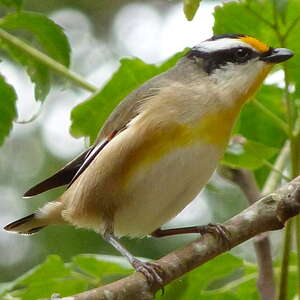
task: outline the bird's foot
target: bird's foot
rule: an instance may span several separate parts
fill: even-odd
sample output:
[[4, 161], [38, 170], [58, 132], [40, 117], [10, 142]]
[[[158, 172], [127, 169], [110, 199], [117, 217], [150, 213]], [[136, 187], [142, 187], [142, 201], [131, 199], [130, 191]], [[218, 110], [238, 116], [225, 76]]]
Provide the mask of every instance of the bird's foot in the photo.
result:
[[132, 266], [134, 267], [136, 271], [140, 272], [145, 276], [147, 280], [151, 285], [157, 283], [155, 284], [159, 285], [163, 292], [163, 283], [164, 283], [163, 279], [164, 275], [164, 271], [159, 264], [152, 262], [143, 262], [135, 258], [132, 262]]
[[160, 228], [151, 233], [152, 236], [157, 237], [171, 236], [172, 235], [197, 233], [203, 235], [207, 233], [214, 235], [217, 239], [222, 241], [226, 247], [227, 249], [231, 249], [231, 245], [230, 241], [231, 237], [230, 233], [226, 228], [224, 225], [218, 224], [207, 224], [209, 225], [192, 226], [180, 228], [164, 229], [160, 229]]
[[208, 225], [199, 226], [198, 228], [198, 232], [202, 235], [208, 233], [212, 234], [217, 239], [221, 241], [225, 245], [228, 250], [231, 249], [231, 242], [230, 244], [231, 235], [230, 233], [224, 225], [218, 224], [213, 224], [209, 223]]

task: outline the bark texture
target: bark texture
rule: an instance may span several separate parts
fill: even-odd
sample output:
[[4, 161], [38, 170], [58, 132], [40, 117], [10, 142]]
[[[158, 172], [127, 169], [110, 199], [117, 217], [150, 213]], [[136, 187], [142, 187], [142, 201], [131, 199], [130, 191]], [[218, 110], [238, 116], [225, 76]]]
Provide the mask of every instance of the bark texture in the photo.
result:
[[[291, 218], [300, 213], [300, 176], [276, 191], [262, 198], [240, 213], [223, 224], [230, 235], [230, 249], [253, 237], [264, 232], [283, 228], [286, 221]], [[175, 251], [156, 261], [161, 266], [165, 272], [164, 285], [165, 285], [207, 262], [216, 256], [228, 251], [228, 245], [221, 240], [210, 234], [206, 234], [182, 248]], [[142, 274], [138, 273], [134, 274], [113, 283], [78, 294], [69, 297], [61, 298], [64, 300], [126, 300], [144, 300], [153, 299], [155, 294], [160, 288], [159, 286], [150, 286]]]

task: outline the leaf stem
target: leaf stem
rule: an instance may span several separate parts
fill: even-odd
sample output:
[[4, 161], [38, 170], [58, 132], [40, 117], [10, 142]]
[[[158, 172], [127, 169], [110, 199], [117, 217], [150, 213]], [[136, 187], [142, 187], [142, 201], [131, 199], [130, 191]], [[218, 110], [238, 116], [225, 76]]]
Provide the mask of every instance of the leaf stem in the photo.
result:
[[[290, 137], [291, 157], [291, 174], [293, 179], [299, 174], [300, 168], [300, 164], [299, 153], [298, 149], [297, 136], [293, 135], [295, 124], [295, 107], [289, 92], [289, 81], [288, 72], [286, 64], [284, 64], [285, 92], [285, 99], [287, 107], [287, 111], [289, 122]], [[300, 228], [297, 226], [300, 222], [299, 215], [294, 219], [295, 223], [295, 230], [297, 250], [297, 259], [298, 281], [298, 295], [300, 295]], [[288, 221], [289, 227], [287, 227], [291, 232], [292, 228], [293, 219]], [[287, 247], [286, 251], [290, 251], [289, 246], [285, 245]], [[283, 48], [285, 43], [282, 43]], [[282, 274], [282, 277], [287, 275]], [[291, 239], [291, 236], [287, 236]], [[288, 287], [285, 288], [288, 290]], [[284, 267], [287, 268], [288, 266]], [[291, 233], [286, 233], [289, 234]], [[282, 298], [285, 299], [287, 298]]]
[[245, 283], [248, 281], [253, 280], [257, 278], [258, 274], [257, 272], [253, 272], [253, 273], [248, 274], [232, 281], [231, 281], [220, 288], [218, 288], [210, 290], [205, 290], [201, 291], [201, 295], [206, 296], [207, 296], [211, 295], [215, 297], [216, 294], [221, 293], [219, 294], [226, 292], [234, 290], [236, 288], [237, 288], [244, 283]]
[[290, 33], [294, 28], [300, 20], [300, 14], [298, 17], [294, 19], [294, 20], [288, 28], [285, 33], [282, 37], [282, 38], [284, 42]]
[[259, 14], [248, 5], [250, 4], [248, 4], [244, 7], [246, 7], [249, 12], [250, 12], [260, 20], [264, 23], [270, 27], [274, 30], [275, 30], [275, 25], [270, 22], [270, 21], [266, 19], [262, 16]]
[[263, 162], [265, 166], [269, 167], [272, 170], [277, 173], [278, 173], [278, 175], [286, 181], [287, 181], [287, 182], [291, 180], [292, 179], [287, 176], [283, 174], [282, 170], [276, 169], [268, 160], [264, 160]]
[[[288, 281], [287, 279], [289, 267], [289, 260], [291, 240], [291, 225], [288, 221], [287, 224], [284, 235], [284, 241], [283, 245], [284, 245], [283, 255], [281, 263], [279, 281], [279, 291], [277, 295], [277, 300], [282, 300], [287, 298], [287, 289]], [[263, 195], [269, 194], [275, 190], [281, 178], [280, 174], [276, 171], [279, 170], [282, 172], [285, 166], [290, 153], [290, 142], [287, 141], [283, 147], [275, 162], [274, 166], [274, 170], [270, 173], [262, 190]]]
[[268, 177], [262, 190], [262, 194], [265, 195], [270, 193], [274, 191], [278, 185], [279, 182], [281, 178], [281, 174], [278, 173], [278, 171], [281, 171], [281, 173], [286, 165], [286, 162], [290, 153], [290, 147], [289, 142], [286, 142], [282, 148], [281, 151], [277, 157], [273, 169], [270, 173]]
[[276, 125], [280, 128], [288, 135], [289, 133], [289, 129], [287, 124], [281, 119], [271, 111], [265, 106], [262, 104], [256, 99], [255, 98], [252, 102], [255, 106], [257, 108], [260, 110], [270, 118], [273, 120]]
[[281, 262], [280, 272], [279, 285], [279, 291], [277, 297], [278, 300], [282, 300], [287, 299], [288, 281], [288, 275], [289, 263], [291, 244], [291, 239], [292, 235], [291, 233], [292, 227], [292, 223], [290, 219], [286, 224], [285, 229], [284, 237], [284, 241], [283, 246], [284, 244], [283, 254]]
[[85, 80], [84, 78], [72, 71], [71, 71], [66, 67], [40, 51], [32, 47], [20, 39], [0, 28], [0, 39], [2, 39], [6, 42], [20, 49], [30, 56], [46, 66], [60, 74], [73, 82], [78, 86], [88, 91], [93, 93], [97, 91], [97, 87], [94, 86]]
[[276, 1], [278, 0], [273, 0], [272, 3], [273, 1], [272, 9], [273, 7], [273, 11], [274, 25], [274, 30], [279, 33], [278, 20], [277, 8], [277, 4]]
[[[258, 269], [258, 277], [256, 283], [262, 300], [274, 300], [276, 292], [273, 267], [270, 241], [269, 237], [267, 233], [261, 233], [253, 239], [254, 248], [256, 254]], [[256, 202], [260, 197], [261, 199], [261, 194], [253, 173], [252, 171], [244, 169], [232, 169], [228, 168], [227, 172], [229, 180], [238, 185], [243, 192], [249, 202], [249, 206]]]
[[[289, 79], [287, 65], [283, 63], [284, 77], [284, 99], [286, 104], [287, 110], [287, 118], [289, 130], [289, 134], [291, 157], [291, 177], [293, 178], [297, 176], [300, 170], [300, 158], [298, 154], [298, 149], [297, 136], [294, 135], [295, 121], [295, 105], [289, 91], [290, 80]], [[288, 272], [290, 252], [292, 235], [293, 220], [289, 220], [286, 225], [283, 253], [281, 268], [280, 280], [278, 296], [278, 300], [286, 300], [288, 292]], [[298, 287], [298, 295], [300, 295], [300, 229], [296, 227], [295, 234], [296, 232], [297, 254], [297, 259], [298, 281], [297, 283]], [[276, 33], [281, 47], [285, 47], [285, 40], [287, 37], [287, 31], [284, 36], [280, 33], [279, 28], [277, 23], [276, 26]], [[300, 224], [299, 215], [296, 218], [296, 223]], [[276, 2], [273, 0], [274, 6]]]
[[[279, 281], [279, 288], [277, 298], [279, 300], [287, 300], [288, 282], [288, 273], [290, 253], [291, 246], [291, 242], [292, 234], [291, 235], [292, 227], [292, 220], [288, 220], [288, 221], [285, 227], [284, 241], [283, 246], [283, 250], [281, 264], [281, 269]], [[294, 163], [295, 157], [293, 133], [293, 125], [292, 112], [292, 108], [290, 104], [290, 97], [288, 89], [289, 83], [288, 85], [288, 80], [286, 70], [284, 67], [285, 83], [285, 101], [287, 108], [287, 117], [289, 129], [290, 150], [292, 169], [291, 176], [294, 177]], [[281, 35], [278, 33], [279, 37]]]
[[[291, 176], [292, 178], [296, 177], [300, 170], [299, 160], [298, 153], [298, 145], [296, 136], [294, 135], [295, 123], [295, 105], [291, 97], [289, 90], [290, 82], [286, 63], [283, 64], [284, 76], [284, 98], [287, 109], [287, 118], [289, 133], [290, 146], [291, 168]], [[281, 265], [281, 269], [279, 289], [277, 300], [286, 300], [288, 292], [288, 273], [290, 252], [292, 235], [292, 220], [289, 220], [286, 225], [283, 253]], [[277, 16], [276, 5], [276, 0], [273, 0], [273, 11], [275, 24], [274, 30], [280, 43], [280, 47], [285, 47], [285, 41], [291, 31], [298, 21], [297, 19], [293, 22], [284, 35], [281, 34]], [[298, 288], [298, 297], [300, 294], [300, 230], [296, 228], [297, 254], [297, 262], [298, 278], [297, 282]], [[297, 220], [297, 223], [300, 223], [300, 220]], [[299, 216], [295, 218], [299, 218]]]

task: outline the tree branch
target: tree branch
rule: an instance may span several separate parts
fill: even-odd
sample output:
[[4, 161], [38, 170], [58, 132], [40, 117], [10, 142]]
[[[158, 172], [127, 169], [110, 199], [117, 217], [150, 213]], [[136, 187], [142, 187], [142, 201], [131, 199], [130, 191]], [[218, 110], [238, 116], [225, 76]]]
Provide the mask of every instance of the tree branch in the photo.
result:
[[[230, 235], [230, 248], [235, 246], [263, 232], [281, 229], [287, 220], [300, 213], [300, 176], [295, 179], [278, 190], [264, 197], [242, 212], [229, 220], [223, 224]], [[157, 261], [165, 272], [164, 284], [167, 284], [224, 252], [228, 251], [227, 245], [219, 239], [210, 234], [206, 234], [186, 246], [171, 253]], [[110, 284], [69, 297], [61, 298], [64, 300], [98, 300], [102, 299], [119, 300], [136, 300], [134, 299], [144, 300], [153, 299], [155, 293], [161, 288], [157, 285], [149, 286], [144, 276], [139, 273], [135, 273], [125, 278]]]
[[[257, 286], [260, 292], [262, 300], [274, 300], [276, 292], [275, 287], [274, 273], [273, 271], [271, 249], [270, 241], [267, 233], [262, 233], [254, 237], [253, 242], [256, 254], [259, 271], [259, 276], [257, 280]], [[230, 180], [238, 185], [244, 193], [250, 205], [256, 202], [261, 196], [259, 189], [256, 182], [253, 174], [250, 170], [240, 169], [232, 169], [230, 167], [226, 174], [230, 173]]]

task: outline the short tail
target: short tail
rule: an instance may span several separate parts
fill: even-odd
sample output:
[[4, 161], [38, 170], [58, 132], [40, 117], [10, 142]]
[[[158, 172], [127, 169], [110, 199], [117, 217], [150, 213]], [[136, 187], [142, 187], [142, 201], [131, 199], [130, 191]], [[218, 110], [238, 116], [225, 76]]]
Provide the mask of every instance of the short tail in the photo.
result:
[[62, 202], [49, 202], [48, 204], [36, 213], [27, 216], [17, 220], [5, 226], [4, 229], [8, 231], [16, 232], [20, 234], [31, 234], [35, 233], [39, 231], [43, 228], [51, 224], [61, 224], [66, 222], [61, 218]]
[[22, 234], [32, 234], [39, 231], [47, 225], [42, 223], [41, 221], [36, 218], [35, 214], [32, 214], [25, 217], [15, 221], [5, 226], [4, 229], [8, 231], [16, 232]]

